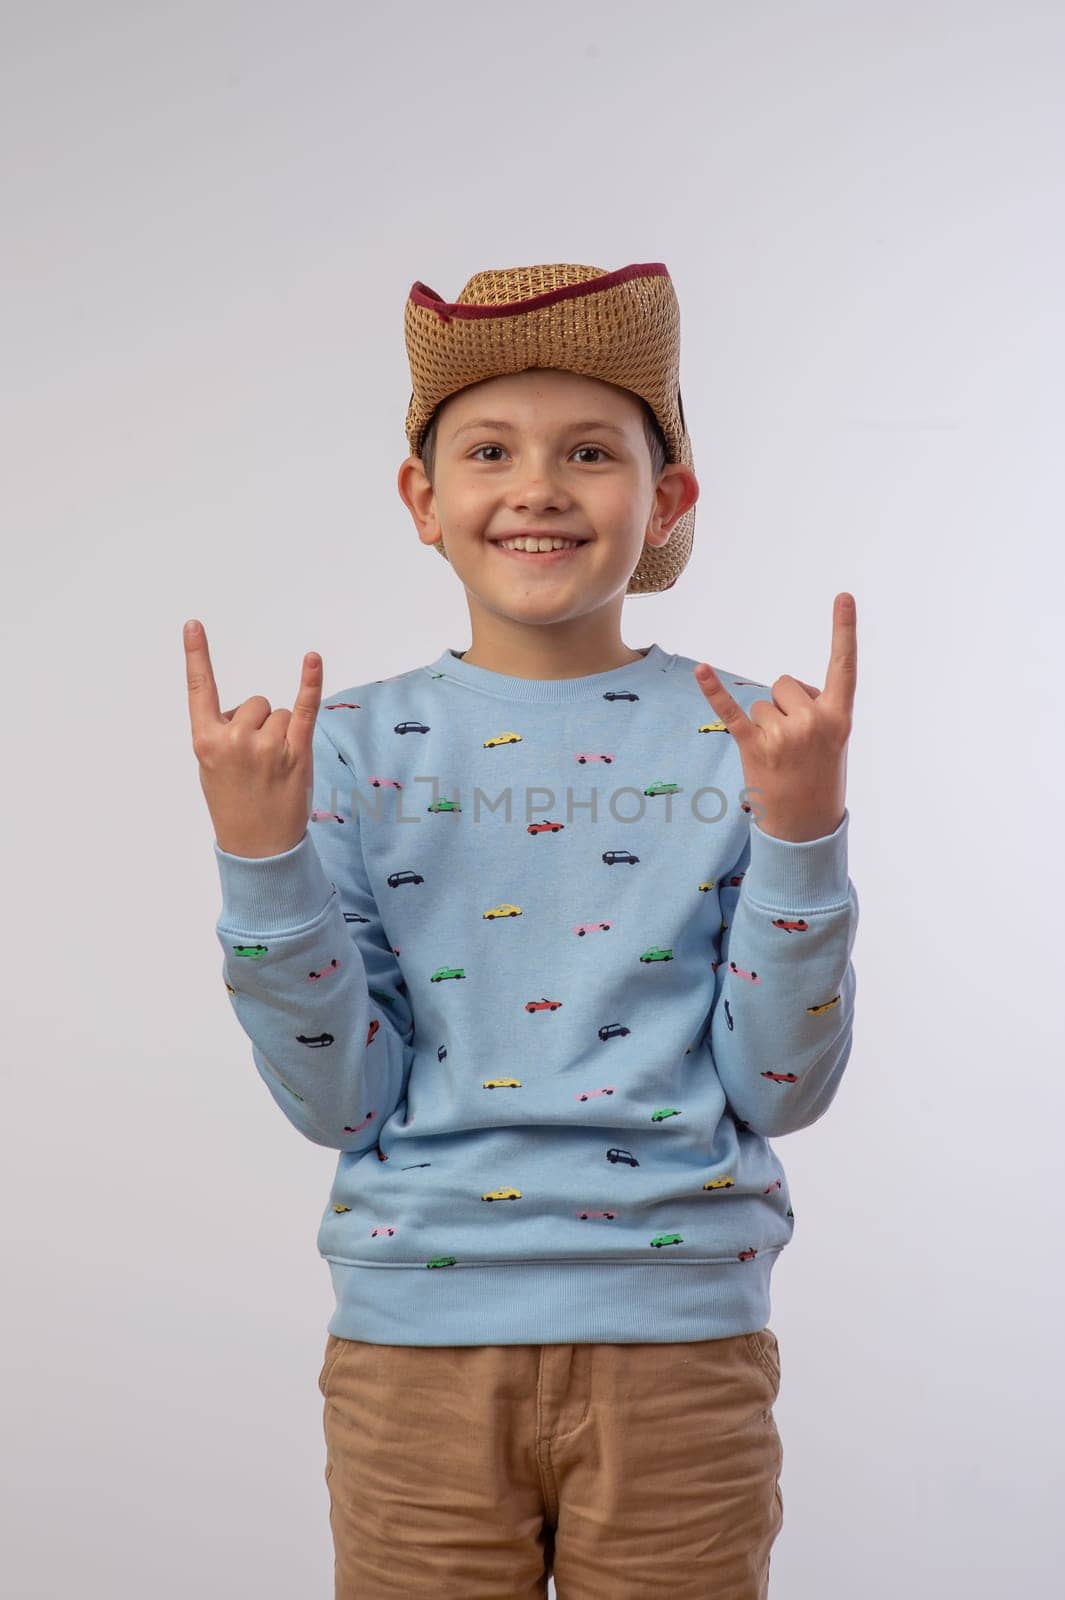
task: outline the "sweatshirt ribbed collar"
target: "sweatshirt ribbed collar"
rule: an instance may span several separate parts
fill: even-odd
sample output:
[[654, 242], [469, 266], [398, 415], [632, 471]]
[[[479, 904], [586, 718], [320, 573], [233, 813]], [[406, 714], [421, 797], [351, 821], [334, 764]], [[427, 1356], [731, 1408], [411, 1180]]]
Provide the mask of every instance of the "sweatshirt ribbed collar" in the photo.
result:
[[442, 676], [448, 680], [499, 699], [535, 703], [562, 703], [600, 697], [607, 691], [640, 693], [662, 673], [671, 671], [677, 656], [666, 654], [656, 643], [640, 648], [644, 659], [596, 674], [560, 679], [541, 679], [512, 676], [469, 663], [456, 651], [449, 648], [423, 670], [433, 677]]

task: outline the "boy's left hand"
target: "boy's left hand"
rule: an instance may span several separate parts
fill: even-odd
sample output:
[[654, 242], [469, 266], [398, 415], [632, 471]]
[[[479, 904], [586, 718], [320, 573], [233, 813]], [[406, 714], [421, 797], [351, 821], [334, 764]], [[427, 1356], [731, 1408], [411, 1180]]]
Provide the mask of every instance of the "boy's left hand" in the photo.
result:
[[784, 840], [803, 842], [832, 834], [842, 821], [845, 808], [846, 749], [851, 730], [857, 674], [856, 603], [848, 591], [835, 596], [830, 661], [823, 691], [785, 674], [772, 684], [773, 701], [753, 701], [749, 717], [723, 686], [712, 667], [700, 662], [693, 674], [708, 701], [738, 743], [746, 786], [758, 796], [765, 814], [754, 817], [763, 832]]

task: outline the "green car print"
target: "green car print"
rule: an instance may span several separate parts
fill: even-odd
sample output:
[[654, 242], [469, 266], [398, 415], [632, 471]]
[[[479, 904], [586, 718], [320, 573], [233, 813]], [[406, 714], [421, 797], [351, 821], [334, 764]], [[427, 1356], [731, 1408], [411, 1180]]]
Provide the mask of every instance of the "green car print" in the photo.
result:
[[659, 1247], [670, 1244], [675, 1244], [683, 1242], [682, 1235], [675, 1233], [671, 1234], [660, 1234], [650, 1241], [652, 1247]]
[[434, 982], [446, 979], [464, 979], [466, 975], [463, 968], [458, 968], [442, 967], [431, 975], [430, 981]]
[[674, 959], [672, 950], [659, 947], [652, 946], [638, 958], [644, 963], [648, 963], [654, 961], [661, 961]]
[[232, 947], [237, 956], [253, 960], [260, 960], [266, 955], [268, 948], [264, 945], [258, 944], [256, 945], [236, 945]]
[[433, 1268], [451, 1266], [457, 1264], [457, 1258], [446, 1256], [434, 1258], [426, 1263], [427, 1268]]
[[432, 812], [460, 812], [462, 808], [460, 804], [445, 797], [437, 800], [431, 803], [427, 806], [427, 811]]
[[651, 1113], [651, 1118], [652, 1122], [659, 1122], [669, 1117], [682, 1114], [676, 1108], [664, 1108]]
[[385, 992], [375, 988], [369, 987], [368, 993], [378, 1002], [390, 1006], [394, 1006], [395, 1002], [393, 998]]
[[659, 781], [649, 786], [643, 791], [645, 795], [650, 796], [667, 793], [680, 792], [679, 787], [676, 783]]

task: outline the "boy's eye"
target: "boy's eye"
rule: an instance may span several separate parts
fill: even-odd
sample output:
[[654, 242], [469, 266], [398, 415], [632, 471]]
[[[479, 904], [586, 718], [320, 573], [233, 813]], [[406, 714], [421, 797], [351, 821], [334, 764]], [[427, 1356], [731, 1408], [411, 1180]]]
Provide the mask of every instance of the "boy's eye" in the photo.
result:
[[[602, 456], [608, 454], [602, 447], [594, 446], [583, 446], [578, 448], [572, 454], [592, 452]], [[471, 459], [475, 459], [481, 455], [484, 450], [501, 450], [505, 447], [494, 445], [485, 445], [478, 448], [471, 453]]]

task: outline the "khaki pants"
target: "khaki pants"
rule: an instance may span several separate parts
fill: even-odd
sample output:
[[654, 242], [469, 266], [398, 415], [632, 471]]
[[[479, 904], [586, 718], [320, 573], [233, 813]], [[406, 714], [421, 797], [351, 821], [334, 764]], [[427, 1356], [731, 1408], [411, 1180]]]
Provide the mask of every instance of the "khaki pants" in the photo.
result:
[[700, 1342], [450, 1346], [381, 1345], [329, 1336], [318, 1384], [324, 1398], [325, 1470], [335, 1555], [335, 1600], [545, 1600], [549, 1573], [562, 1600], [767, 1600], [771, 1548], [784, 1520], [779, 1481], [783, 1452], [772, 1409], [781, 1381], [776, 1335], [767, 1327], [757, 1332]]

